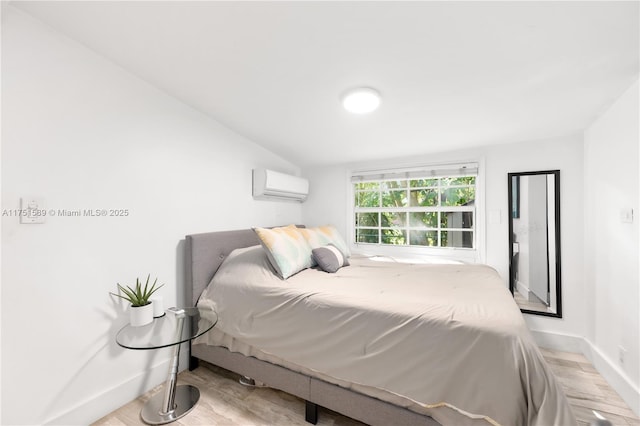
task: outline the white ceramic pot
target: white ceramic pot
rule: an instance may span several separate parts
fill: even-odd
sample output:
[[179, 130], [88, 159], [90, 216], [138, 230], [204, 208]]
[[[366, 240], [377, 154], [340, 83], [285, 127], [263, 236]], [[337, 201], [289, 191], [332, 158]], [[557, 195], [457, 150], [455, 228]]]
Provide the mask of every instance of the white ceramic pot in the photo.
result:
[[135, 307], [130, 305], [130, 326], [142, 326], [151, 323], [153, 320], [153, 302], [143, 306]]

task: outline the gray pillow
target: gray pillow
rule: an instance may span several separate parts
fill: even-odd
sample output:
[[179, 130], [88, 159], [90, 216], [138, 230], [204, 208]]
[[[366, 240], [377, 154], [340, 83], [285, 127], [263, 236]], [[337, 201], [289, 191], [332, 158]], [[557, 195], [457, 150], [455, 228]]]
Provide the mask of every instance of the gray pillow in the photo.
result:
[[316, 248], [312, 250], [313, 257], [323, 271], [330, 273], [334, 273], [342, 267], [345, 266], [350, 266], [346, 255], [333, 244], [329, 244], [325, 246]]

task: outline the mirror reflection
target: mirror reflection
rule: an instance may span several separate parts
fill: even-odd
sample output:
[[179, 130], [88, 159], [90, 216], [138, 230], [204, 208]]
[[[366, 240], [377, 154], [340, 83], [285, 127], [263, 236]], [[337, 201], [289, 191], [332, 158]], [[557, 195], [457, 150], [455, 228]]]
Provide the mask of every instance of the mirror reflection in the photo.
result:
[[517, 303], [523, 312], [556, 317], [561, 317], [560, 242], [560, 213], [559, 170], [533, 172], [509, 173], [509, 204], [510, 208], [509, 223], [510, 247], [510, 288]]

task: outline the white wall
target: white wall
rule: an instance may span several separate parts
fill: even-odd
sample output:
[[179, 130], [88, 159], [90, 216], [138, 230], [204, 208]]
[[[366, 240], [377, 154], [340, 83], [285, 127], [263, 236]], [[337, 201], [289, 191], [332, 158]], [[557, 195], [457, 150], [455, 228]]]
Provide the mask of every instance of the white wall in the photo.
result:
[[129, 217], [50, 217], [42, 225], [20, 225], [16, 217], [2, 217], [2, 424], [88, 424], [164, 380], [170, 350], [144, 352], [121, 349], [114, 342], [115, 333], [127, 320], [123, 306], [108, 295], [119, 283], [129, 283], [149, 273], [166, 283], [163, 293], [166, 306], [183, 303], [182, 240], [187, 233], [301, 222], [301, 208], [299, 204], [255, 201], [251, 197], [251, 168], [263, 166], [298, 174], [299, 169], [160, 91], [12, 7], [3, 8], [2, 37], [2, 210], [17, 209], [22, 195], [43, 196], [46, 209], [129, 209]]
[[561, 237], [563, 319], [524, 315], [531, 329], [573, 336], [583, 336], [585, 331], [583, 263], [583, 193], [582, 189], [583, 169], [583, 139], [581, 134], [554, 139], [504, 145], [496, 145], [478, 149], [443, 153], [419, 157], [394, 159], [384, 163], [372, 163], [350, 164], [304, 169], [303, 174], [311, 180], [311, 194], [303, 206], [303, 222], [310, 226], [334, 223], [343, 235], [348, 235], [347, 203], [351, 202], [347, 196], [347, 170], [362, 168], [397, 165], [479, 160], [484, 157], [486, 199], [486, 211], [491, 215], [500, 214], [500, 223], [486, 223], [486, 263], [497, 269], [507, 286], [509, 274], [508, 219], [508, 198], [507, 173], [512, 172], [559, 169], [561, 182]]
[[[605, 377], [610, 380], [619, 380], [623, 396], [636, 412], [640, 413], [640, 328], [639, 241], [639, 207], [638, 203], [639, 177], [639, 85], [637, 81], [601, 116], [585, 132], [585, 205], [590, 206], [586, 211], [584, 228], [585, 240], [585, 278], [589, 291], [585, 301], [588, 321], [586, 335], [595, 350], [594, 358], [618, 371], [604, 371]], [[621, 210], [633, 208], [634, 223], [623, 223], [620, 218]], [[627, 350], [622, 363], [619, 358], [619, 346]]]

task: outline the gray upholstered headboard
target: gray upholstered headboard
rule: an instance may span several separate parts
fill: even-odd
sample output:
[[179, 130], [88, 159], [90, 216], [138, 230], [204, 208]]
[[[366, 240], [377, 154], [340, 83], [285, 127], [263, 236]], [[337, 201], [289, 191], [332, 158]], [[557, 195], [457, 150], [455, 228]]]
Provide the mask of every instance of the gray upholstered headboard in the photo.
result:
[[260, 244], [258, 237], [252, 229], [214, 232], [190, 235], [186, 236], [185, 260], [186, 276], [186, 301], [194, 307], [201, 294], [207, 286], [225, 258], [236, 248], [248, 247]]
[[[186, 289], [186, 302], [194, 306], [201, 294], [208, 285], [225, 258], [235, 249], [259, 245], [260, 241], [252, 229], [242, 229], [244, 230], [225, 231], [186, 235], [185, 261], [186, 277], [185, 283]], [[295, 226], [303, 228], [304, 224]]]

